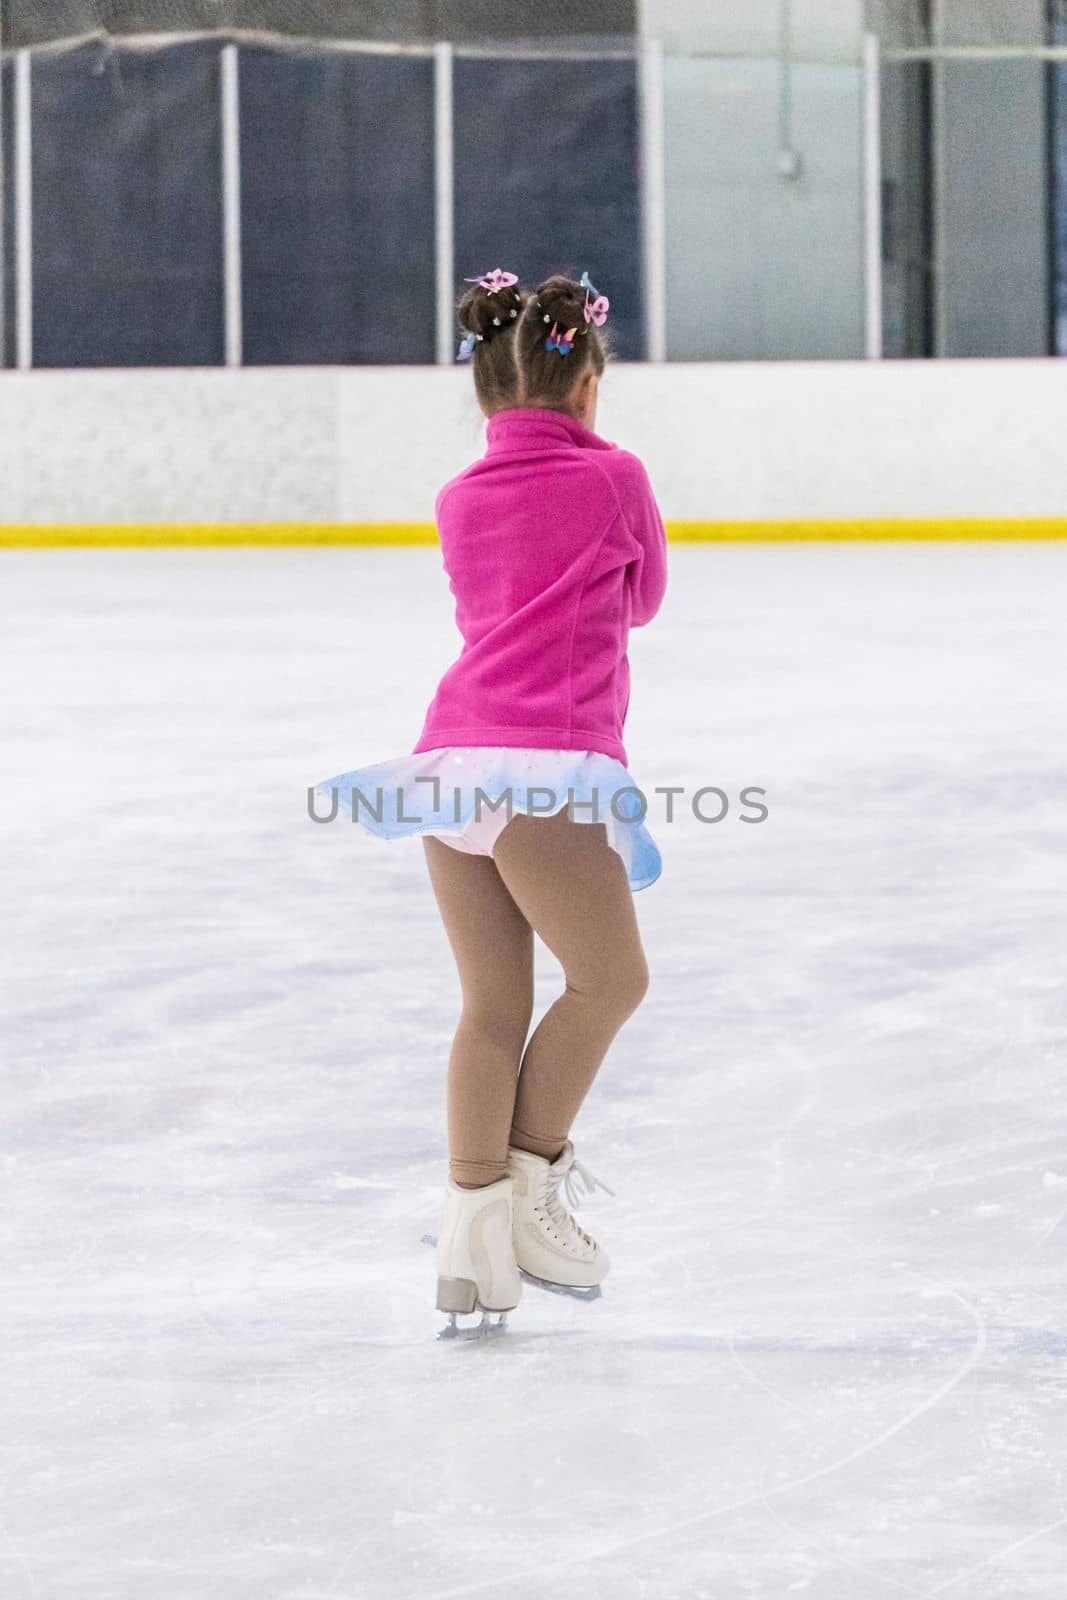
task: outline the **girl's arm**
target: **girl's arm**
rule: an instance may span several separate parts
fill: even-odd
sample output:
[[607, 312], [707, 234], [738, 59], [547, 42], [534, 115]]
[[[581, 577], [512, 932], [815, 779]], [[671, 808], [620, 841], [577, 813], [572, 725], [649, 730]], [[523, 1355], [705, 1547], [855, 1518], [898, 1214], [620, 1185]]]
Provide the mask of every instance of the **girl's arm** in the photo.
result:
[[631, 626], [641, 626], [649, 623], [659, 610], [667, 586], [667, 540], [664, 526], [645, 468], [636, 458], [630, 457], [633, 465], [629, 473], [629, 491], [624, 502], [628, 525], [639, 546], [639, 554], [627, 567], [627, 580], [630, 586], [632, 602]]

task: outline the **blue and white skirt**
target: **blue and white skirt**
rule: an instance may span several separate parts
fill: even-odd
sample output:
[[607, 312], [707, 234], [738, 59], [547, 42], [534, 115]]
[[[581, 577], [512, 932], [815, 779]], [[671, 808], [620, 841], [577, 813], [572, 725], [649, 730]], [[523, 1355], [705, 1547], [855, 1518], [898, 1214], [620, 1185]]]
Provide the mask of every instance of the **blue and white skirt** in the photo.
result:
[[597, 751], [493, 747], [446, 747], [404, 756], [337, 775], [313, 786], [318, 794], [333, 797], [337, 815], [350, 816], [375, 836], [388, 839], [418, 835], [436, 836], [458, 851], [491, 856], [496, 839], [513, 814], [549, 815], [571, 806], [574, 821], [605, 823], [608, 843], [622, 857], [632, 891], [650, 886], [661, 875], [661, 854], [643, 822], [648, 802], [625, 765]]

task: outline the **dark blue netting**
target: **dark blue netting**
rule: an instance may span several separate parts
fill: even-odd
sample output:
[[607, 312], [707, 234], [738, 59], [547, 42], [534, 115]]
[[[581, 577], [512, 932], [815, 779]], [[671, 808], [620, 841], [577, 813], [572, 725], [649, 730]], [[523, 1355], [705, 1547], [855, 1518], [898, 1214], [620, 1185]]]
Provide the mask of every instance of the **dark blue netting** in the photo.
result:
[[[1052, 169], [1053, 197], [1052, 212], [1054, 280], [1055, 352], [1067, 357], [1067, 63], [1057, 61], [1052, 68], [1052, 92], [1050, 98], [1052, 113]], [[1067, 47], [1067, 6], [1060, 0], [1054, 19], [1053, 39], [1055, 44]]]
[[13, 322], [14, 310], [13, 265], [14, 260], [13, 101], [14, 75], [13, 62], [0, 62], [0, 100], [2, 104], [2, 117], [0, 121], [0, 150], [4, 152], [3, 171], [3, 186], [0, 198], [3, 220], [3, 248], [0, 260], [0, 293], [3, 297], [2, 336], [0, 343], [0, 367], [14, 363], [14, 335]]
[[362, 363], [433, 362], [435, 338], [433, 61], [427, 56], [282, 51], [243, 47], [240, 54], [244, 319], [244, 358], [247, 363]]
[[632, 60], [499, 60], [458, 57], [455, 62], [454, 93], [457, 278], [502, 265], [530, 285], [559, 270], [577, 278], [583, 268], [612, 303], [608, 325], [616, 354], [624, 359], [641, 359], [645, 346], [640, 274], [641, 257], [636, 70]]
[[[432, 362], [435, 354], [434, 67], [431, 55], [241, 43], [239, 50], [244, 360], [249, 364]], [[39, 366], [210, 365], [224, 360], [223, 241], [219, 38], [135, 46], [101, 40], [33, 57], [34, 360]], [[456, 280], [498, 264], [514, 267], [528, 284], [558, 269], [577, 276], [584, 267], [613, 304], [608, 328], [623, 359], [643, 356], [635, 66], [631, 60], [466, 58], [460, 51], [454, 61]], [[7, 360], [14, 357], [12, 139], [13, 70], [4, 68]]]
[[108, 47], [98, 42], [64, 52], [35, 54], [32, 72], [34, 303], [34, 364], [40, 366], [209, 364], [221, 361], [223, 349], [218, 45], [208, 41], [145, 50]]

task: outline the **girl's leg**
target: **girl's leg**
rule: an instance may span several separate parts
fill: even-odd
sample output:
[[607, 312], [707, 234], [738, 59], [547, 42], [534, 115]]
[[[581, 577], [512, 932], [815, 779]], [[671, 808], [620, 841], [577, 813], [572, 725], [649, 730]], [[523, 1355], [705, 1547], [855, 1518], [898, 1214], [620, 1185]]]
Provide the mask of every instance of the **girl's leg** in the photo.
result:
[[542, 1018], [523, 1054], [510, 1138], [511, 1144], [552, 1160], [559, 1154], [611, 1041], [647, 991], [648, 971], [623, 860], [608, 844], [605, 825], [569, 820], [565, 809], [550, 817], [515, 816], [500, 833], [494, 849], [494, 863], [516, 907], [560, 962], [566, 979], [566, 989]]
[[450, 1173], [457, 1185], [474, 1188], [507, 1176], [507, 1153], [517, 1074], [533, 1010], [533, 937], [531, 928], [509, 893], [491, 857], [462, 853], [437, 838], [425, 837], [423, 842], [433, 890], [458, 969], [462, 992], [462, 1011], [450, 1055], [447, 1096]]

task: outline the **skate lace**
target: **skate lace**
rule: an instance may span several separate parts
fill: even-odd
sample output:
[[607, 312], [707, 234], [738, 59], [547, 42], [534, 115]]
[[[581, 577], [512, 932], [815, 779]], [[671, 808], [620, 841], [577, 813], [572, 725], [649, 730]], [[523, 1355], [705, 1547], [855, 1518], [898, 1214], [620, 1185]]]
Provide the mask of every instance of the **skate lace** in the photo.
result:
[[[590, 1195], [598, 1188], [614, 1197], [615, 1191], [593, 1174], [578, 1159], [573, 1159], [566, 1171], [552, 1174], [550, 1169], [546, 1182], [544, 1208], [552, 1220], [560, 1227], [574, 1229], [586, 1244], [592, 1245], [592, 1239], [579, 1225], [571, 1213], [578, 1205], [583, 1195]], [[560, 1187], [571, 1210], [566, 1209], [560, 1200]]]

